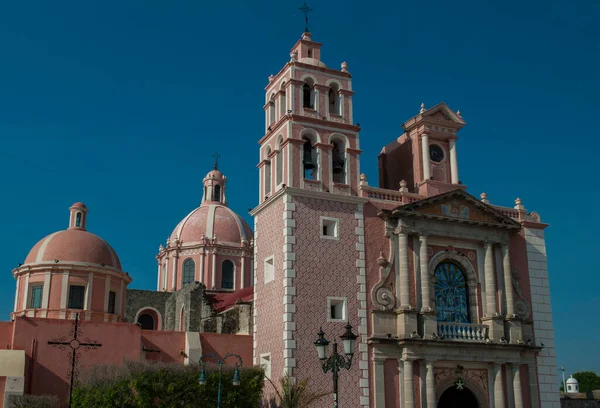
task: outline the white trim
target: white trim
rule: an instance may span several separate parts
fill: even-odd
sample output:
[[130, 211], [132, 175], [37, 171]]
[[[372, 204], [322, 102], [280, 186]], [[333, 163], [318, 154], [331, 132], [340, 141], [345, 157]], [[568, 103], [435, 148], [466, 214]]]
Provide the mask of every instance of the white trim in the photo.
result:
[[154, 307], [148, 306], [143, 306], [143, 307], [139, 309], [136, 313], [133, 324], [137, 324], [139, 316], [142, 312], [146, 310], [150, 310], [155, 311], [159, 319], [159, 322], [155, 322], [156, 326], [155, 330], [160, 331], [158, 330], [162, 330], [160, 326], [161, 326], [163, 321], [161, 313], [156, 309]]
[[211, 287], [212, 289], [216, 289], [216, 271], [217, 259], [217, 255], [216, 250], [213, 250], [212, 257], [212, 273], [211, 280], [212, 278]]
[[[348, 302], [346, 297], [335, 297], [327, 296], [326, 322], [346, 322], [348, 315], [347, 306]], [[331, 318], [331, 307], [334, 303], [336, 304], [340, 304], [340, 301], [342, 306], [342, 318]]]
[[44, 253], [52, 238], [58, 234], [63, 231], [58, 231], [46, 237], [44, 241], [38, 250], [38, 252], [36, 256], [36, 262], [40, 262], [43, 260], [44, 254]]
[[[292, 152], [292, 143], [288, 143], [285, 147], [287, 153], [285, 158], [287, 162], [287, 167], [288, 169], [287, 174], [287, 184], [288, 186], [292, 186], [293, 181], [293, 177]], [[288, 121], [288, 138], [290, 138], [292, 133], [292, 121]]]
[[303, 128], [299, 135], [300, 141], [301, 139], [302, 141], [305, 136], [309, 138], [313, 144], [313, 145], [317, 143], [321, 143], [321, 138], [320, 134], [316, 130], [311, 127], [306, 127], [304, 128]]
[[213, 239], [212, 238], [214, 234], [214, 222], [215, 214], [217, 207], [217, 205], [211, 204], [210, 203], [207, 216], [206, 227], [206, 232], [205, 236], [209, 239]]
[[206, 255], [203, 248], [203, 250], [200, 254], [199, 277], [199, 282], [203, 284], [205, 283], [204, 272], [205, 267]]
[[[326, 130], [336, 132], [340, 132], [340, 128], [338, 127], [333, 127], [315, 123], [308, 122], [296, 121], [297, 122], [293, 122], [306, 128], [317, 128], [321, 130]], [[357, 131], [347, 130], [345, 129], [343, 130], [345, 133], [357, 135], [358, 133]]]
[[21, 277], [20, 276], [16, 278], [16, 287], [14, 304], [14, 308], [13, 312], [17, 312], [18, 304], [18, 297], [20, 293], [20, 281]]
[[[69, 271], [65, 271], [64, 270], [63, 275], [61, 290], [61, 300], [60, 309], [67, 309], [68, 296], [69, 284], [69, 276], [70, 272]], [[65, 312], [61, 310], [60, 314], [60, 318], [64, 319], [65, 317]]]
[[172, 257], [173, 260], [172, 265], [173, 265], [172, 272], [172, 290], [176, 290], [177, 286], [177, 276], [178, 256], [176, 251]]
[[85, 291], [84, 298], [84, 310], [89, 311], [87, 310], [91, 310], [92, 298], [93, 292], [93, 285], [94, 275], [91, 271], [88, 275], [88, 280]]
[[[358, 346], [358, 351], [354, 354], [357, 356], [358, 364], [362, 372], [361, 379], [359, 379], [358, 387], [362, 390], [360, 403], [364, 407], [369, 407], [369, 383], [368, 356], [367, 333], [367, 314], [366, 273], [365, 256], [364, 211], [364, 204], [358, 203], [355, 214], [355, 218], [358, 225], [355, 231], [357, 238], [356, 248], [357, 250], [357, 257], [356, 261], [357, 273], [356, 277], [358, 286], [357, 298], [359, 302], [358, 314], [357, 316], [359, 323], [357, 329], [359, 337]], [[400, 376], [400, 384], [402, 384], [402, 376]]]
[[283, 247], [283, 272], [282, 281], [284, 290], [283, 303], [284, 310], [283, 317], [283, 332], [284, 348], [283, 375], [289, 375], [295, 382], [294, 371], [296, 364], [296, 360], [293, 356], [296, 348], [296, 342], [294, 339], [294, 334], [296, 330], [296, 324], [294, 321], [295, 310], [294, 297], [296, 294], [296, 288], [294, 284], [296, 273], [294, 267], [296, 256], [295, 252], [292, 252], [292, 248], [295, 241], [294, 233], [295, 227], [295, 220], [292, 218], [296, 208], [291, 196], [287, 194], [283, 196], [284, 211], [282, 217], [284, 222], [283, 235], [284, 242]]

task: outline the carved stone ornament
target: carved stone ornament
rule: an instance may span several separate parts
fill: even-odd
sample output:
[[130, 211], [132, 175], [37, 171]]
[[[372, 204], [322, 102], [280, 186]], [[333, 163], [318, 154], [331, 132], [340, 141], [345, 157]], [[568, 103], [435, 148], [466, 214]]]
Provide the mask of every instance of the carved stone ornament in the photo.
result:
[[391, 271], [393, 263], [394, 252], [390, 241], [390, 248], [391, 258], [389, 262], [385, 257], [381, 250], [378, 260], [380, 280], [373, 288], [372, 293], [372, 302], [379, 310], [388, 311], [393, 309], [395, 304], [395, 300], [393, 282], [393, 277]]
[[446, 204], [441, 204], [441, 209], [444, 216], [459, 218], [468, 219], [470, 214], [470, 209], [466, 206], [457, 201], [453, 201]]

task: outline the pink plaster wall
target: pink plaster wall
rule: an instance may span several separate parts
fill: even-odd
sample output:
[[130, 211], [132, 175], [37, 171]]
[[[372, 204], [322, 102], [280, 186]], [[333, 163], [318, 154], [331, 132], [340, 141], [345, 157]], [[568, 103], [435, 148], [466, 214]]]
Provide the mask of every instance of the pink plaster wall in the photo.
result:
[[[5, 388], [6, 377], [4, 377], [0, 376], [0, 396], [4, 396]], [[4, 408], [4, 397], [0, 398], [0, 408]]]
[[180, 352], [185, 349], [185, 332], [169, 331], [163, 331], [143, 330], [141, 333], [141, 340], [145, 347], [148, 348], [161, 350], [161, 353], [155, 353], [145, 352], [145, 359], [149, 360], [159, 361], [173, 363], [184, 363], [184, 357]]
[[385, 408], [400, 408], [399, 382], [398, 359], [386, 359], [384, 363], [384, 379], [385, 401]]
[[[283, 330], [283, 300], [284, 292], [282, 283], [283, 277], [283, 221], [282, 217], [284, 210], [283, 197], [270, 204], [256, 216], [256, 279], [255, 286], [256, 328], [256, 359], [258, 364], [260, 354], [271, 353], [271, 371], [273, 379], [277, 380], [283, 373], [283, 352], [284, 346], [282, 334]], [[264, 264], [265, 258], [274, 255], [274, 264], [275, 276], [274, 280], [265, 284], [264, 277]]]
[[105, 301], [105, 291], [106, 277], [97, 277], [95, 274], [94, 276], [92, 288], [92, 299], [91, 304], [92, 310], [99, 311], [105, 311], [104, 307]]
[[[355, 232], [358, 222], [355, 217], [356, 205], [303, 197], [293, 197], [297, 207], [294, 216], [296, 226], [294, 233], [296, 243], [292, 246], [297, 258], [293, 265], [297, 275], [294, 284], [296, 289], [294, 322], [297, 324], [294, 338], [297, 347], [294, 355], [296, 359], [296, 368], [293, 373], [298, 379], [309, 378], [318, 379], [323, 377], [320, 363], [317, 358], [313, 343], [316, 338], [316, 333], [321, 326], [330, 342], [344, 333], [345, 322], [328, 322], [327, 296], [347, 297], [347, 315], [351, 324], [356, 328], [359, 322], [357, 294], [359, 290], [356, 262], [359, 254], [356, 248], [358, 238]], [[340, 393], [343, 397], [343, 405], [355, 407], [360, 406], [360, 390], [359, 385], [360, 371], [355, 363], [349, 371], [340, 376]], [[320, 238], [320, 216], [339, 218], [339, 240], [324, 239]], [[321, 383], [324, 390], [329, 390], [331, 385], [329, 381]], [[318, 406], [328, 407], [331, 401], [323, 401]], [[362, 353], [357, 353], [355, 357], [357, 361], [361, 358]]]
[[[203, 353], [215, 353], [221, 358], [228, 353], [232, 353], [239, 354], [242, 358], [244, 366], [252, 366], [253, 364], [252, 358], [253, 336], [227, 334], [205, 333], [201, 333], [200, 336]], [[228, 363], [232, 363], [234, 360], [228, 361]]]
[[9, 349], [12, 347], [6, 347], [12, 345], [13, 327], [13, 322], [0, 322], [0, 349]]

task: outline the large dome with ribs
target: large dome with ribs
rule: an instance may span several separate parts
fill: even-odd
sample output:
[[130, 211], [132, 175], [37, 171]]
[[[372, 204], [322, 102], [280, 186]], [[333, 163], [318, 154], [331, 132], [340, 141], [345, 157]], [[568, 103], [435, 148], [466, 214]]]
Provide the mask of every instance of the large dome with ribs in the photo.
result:
[[218, 243], [234, 245], [239, 246], [244, 240], [248, 242], [253, 239], [253, 232], [249, 225], [237, 214], [226, 206], [221, 204], [213, 203], [204, 203], [189, 213], [177, 226], [171, 235], [170, 240], [172, 241], [178, 238], [181, 243], [186, 244], [202, 241], [202, 236], [210, 239], [215, 235]]
[[[114, 249], [105, 241], [96, 235], [85, 230], [85, 223], [78, 227], [71, 226], [69, 229], [56, 232], [49, 235], [40, 240], [30, 251], [25, 260], [24, 264], [30, 264], [50, 262], [94, 264], [108, 266], [121, 270], [121, 263]], [[79, 202], [72, 205], [70, 210], [77, 212], [88, 212], [84, 204]]]

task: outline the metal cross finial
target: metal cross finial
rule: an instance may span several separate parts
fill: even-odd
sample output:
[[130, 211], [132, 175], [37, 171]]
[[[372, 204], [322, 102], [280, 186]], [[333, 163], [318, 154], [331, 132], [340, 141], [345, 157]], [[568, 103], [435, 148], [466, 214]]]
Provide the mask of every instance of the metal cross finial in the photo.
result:
[[305, 28], [305, 32], [311, 32], [309, 31], [308, 20], [308, 14], [313, 11], [308, 5], [306, 2], [298, 9], [303, 12], [305, 16], [305, 21], [306, 25]]
[[214, 169], [215, 170], [219, 169], [218, 168], [218, 161], [220, 156], [218, 152], [214, 152], [212, 156], [215, 158]]

